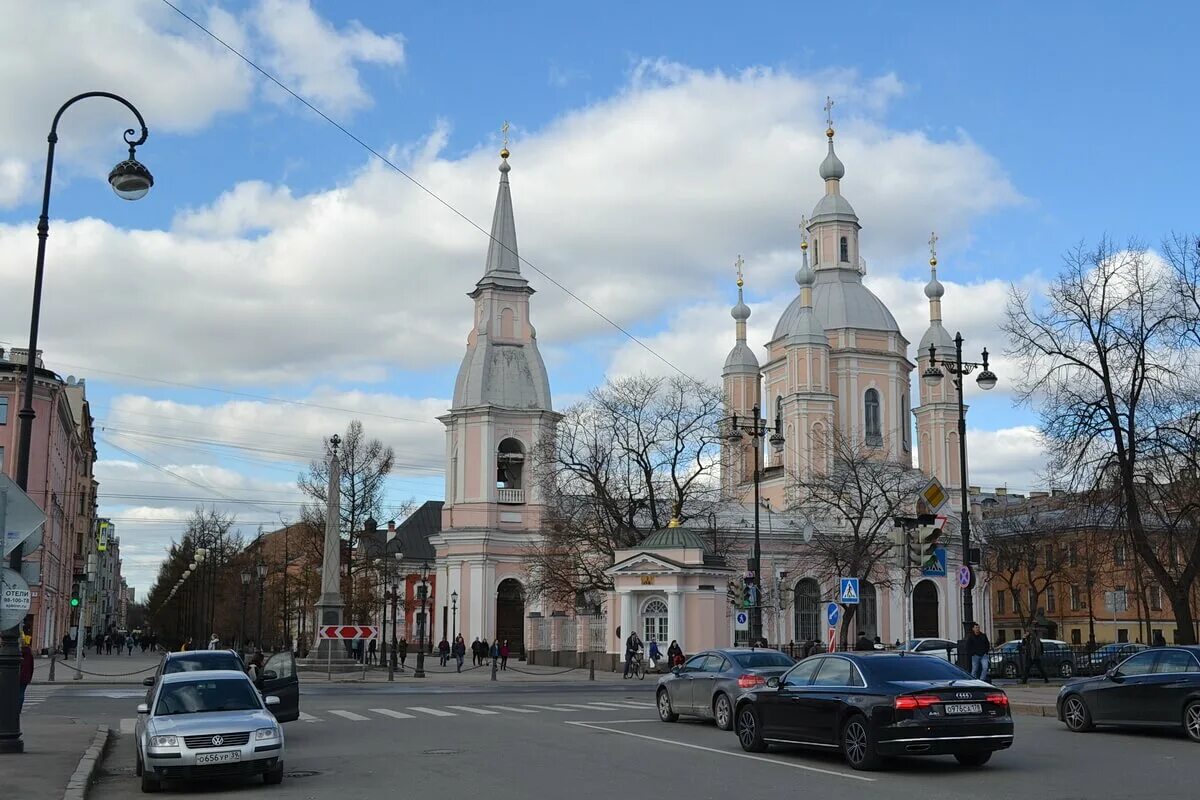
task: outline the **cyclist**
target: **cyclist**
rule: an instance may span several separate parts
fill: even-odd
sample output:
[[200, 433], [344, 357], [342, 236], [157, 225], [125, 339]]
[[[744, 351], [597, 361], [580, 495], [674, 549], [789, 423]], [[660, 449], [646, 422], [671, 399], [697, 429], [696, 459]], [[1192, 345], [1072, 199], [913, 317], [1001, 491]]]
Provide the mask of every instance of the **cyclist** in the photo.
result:
[[630, 672], [633, 667], [635, 658], [640, 660], [640, 655], [644, 645], [638, 636], [636, 631], [633, 631], [626, 640], [625, 645], [625, 665], [623, 677], [629, 678]]

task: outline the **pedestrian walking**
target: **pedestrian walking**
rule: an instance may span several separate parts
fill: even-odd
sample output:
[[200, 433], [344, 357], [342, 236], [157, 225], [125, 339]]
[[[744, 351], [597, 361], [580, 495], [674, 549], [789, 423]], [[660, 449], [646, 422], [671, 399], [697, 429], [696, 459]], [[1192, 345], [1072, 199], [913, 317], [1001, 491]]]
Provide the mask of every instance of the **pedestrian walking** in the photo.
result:
[[1167, 643], [1161, 630], [1155, 630], [1152, 639], [1152, 647], [1166, 647]]
[[683, 662], [683, 652], [677, 641], [673, 639], [669, 645], [667, 653], [669, 666], [673, 667]]
[[1048, 684], [1048, 678], [1042, 661], [1043, 651], [1042, 642], [1036, 627], [1030, 627], [1023, 641], [1025, 647], [1024, 654], [1024, 661], [1025, 667], [1021, 682], [1023, 684], [1027, 684], [1035, 664], [1044, 682]]
[[219, 638], [215, 632], [211, 634], [210, 639], [208, 643], [208, 650], [215, 650], [219, 648], [220, 642]]
[[27, 688], [32, 681], [34, 672], [34, 660], [30, 637], [22, 632], [20, 639], [19, 693], [18, 704], [18, 714], [23, 706]]
[[476, 636], [471, 646], [472, 657], [473, 659], [472, 666], [478, 666], [481, 664], [480, 649], [480, 640]]
[[978, 680], [987, 681], [989, 677], [989, 669], [988, 658], [991, 647], [990, 642], [978, 623], [973, 623], [970, 636], [968, 637], [966, 649], [971, 661], [971, 675]]
[[369, 641], [368, 647], [367, 664], [376, 664], [378, 644], [374, 638]]
[[651, 668], [657, 668], [658, 664], [662, 657], [656, 638], [652, 637], [648, 649], [648, 656], [650, 660], [650, 664]]
[[854, 649], [857, 651], [870, 651], [874, 650], [874, 643], [869, 639], [864, 631], [859, 630]]
[[125, 641], [127, 650], [127, 656], [131, 657], [134, 648], [135, 642], [133, 635], [126, 637]]
[[500, 656], [500, 651], [499, 640], [493, 640], [490, 650], [490, 655], [492, 663], [498, 665]]
[[61, 644], [64, 660], [69, 659], [71, 647], [71, 638], [69, 633], [65, 633], [62, 638]]
[[483, 638], [480, 643], [481, 663], [483, 665], [489, 664], [490, 652], [491, 652], [489, 643], [487, 639]]
[[500, 648], [501, 670], [507, 670], [507, 663], [510, 652], [509, 640], [505, 639]]
[[461, 673], [465, 655], [466, 647], [463, 637], [460, 635], [456, 640], [453, 646], [453, 652], [456, 662], [456, 671]]
[[408, 643], [405, 637], [401, 637], [397, 646], [397, 653], [400, 663], [401, 668], [404, 669], [408, 648]]
[[191, 637], [187, 637], [181, 646], [181, 652], [187, 652], [193, 650], [193, 646]]
[[440, 661], [440, 666], [445, 667], [450, 656], [451, 646], [449, 642], [444, 635], [443, 636], [438, 645], [438, 649]]

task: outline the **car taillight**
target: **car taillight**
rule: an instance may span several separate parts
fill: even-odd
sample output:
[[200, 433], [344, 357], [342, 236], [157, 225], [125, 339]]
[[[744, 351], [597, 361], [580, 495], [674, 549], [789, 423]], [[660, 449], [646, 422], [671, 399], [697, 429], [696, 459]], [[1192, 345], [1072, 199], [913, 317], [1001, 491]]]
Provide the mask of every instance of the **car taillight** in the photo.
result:
[[913, 710], [919, 708], [926, 708], [944, 702], [940, 697], [929, 695], [906, 695], [896, 697], [894, 701], [894, 708], [897, 710]]
[[994, 693], [990, 693], [985, 696], [985, 701], [997, 705], [1004, 706], [1008, 706], [1009, 700], [1006, 694], [1002, 692], [998, 692]]
[[744, 689], [749, 689], [767, 684], [765, 680], [761, 675], [745, 674], [738, 677], [738, 687]]

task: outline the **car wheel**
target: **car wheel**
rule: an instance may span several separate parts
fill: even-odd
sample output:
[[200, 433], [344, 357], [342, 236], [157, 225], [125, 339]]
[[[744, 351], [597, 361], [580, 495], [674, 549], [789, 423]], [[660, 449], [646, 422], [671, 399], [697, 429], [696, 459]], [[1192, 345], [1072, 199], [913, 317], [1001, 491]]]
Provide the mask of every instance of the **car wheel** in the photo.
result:
[[746, 752], [763, 752], [767, 750], [767, 745], [762, 735], [761, 723], [757, 711], [751, 703], [746, 703], [736, 712], [735, 731], [741, 746]]
[[991, 759], [992, 751], [979, 753], [967, 753], [955, 754], [955, 757], [959, 764], [966, 767], [979, 767], [984, 765]]
[[1185, 730], [1190, 739], [1200, 743], [1200, 701], [1193, 701], [1186, 706], [1184, 713], [1184, 724]]
[[154, 793], [158, 792], [161, 786], [160, 781], [152, 778], [144, 768], [141, 775], [141, 791], [144, 793]]
[[717, 696], [714, 705], [714, 717], [717, 728], [723, 731], [730, 731], [733, 727], [733, 710], [728, 696], [722, 693]]
[[867, 719], [860, 714], [855, 714], [848, 718], [843, 727], [841, 741], [843, 754], [847, 762], [853, 769], [866, 771], [878, 769], [882, 764], [882, 758], [878, 756], [870, 739]]
[[1092, 717], [1085, 701], [1078, 695], [1069, 695], [1064, 702], [1063, 711], [1063, 719], [1069, 730], [1073, 732], [1086, 732], [1092, 730], [1093, 726]]
[[660, 720], [664, 722], [676, 722], [678, 719], [678, 714], [673, 712], [668, 691], [665, 689], [661, 689], [658, 694], [657, 699], [657, 707]]
[[282, 762], [278, 762], [274, 767], [263, 774], [263, 781], [265, 785], [276, 785], [281, 784], [284, 776], [284, 770]]
[[1016, 679], [1018, 676], [1018, 671], [1015, 663], [1011, 662], [1007, 662], [1003, 669], [1004, 676], [1009, 679]]
[[1060, 678], [1069, 679], [1073, 677], [1074, 673], [1074, 668], [1073, 664], [1067, 661], [1060, 662], [1059, 671]]

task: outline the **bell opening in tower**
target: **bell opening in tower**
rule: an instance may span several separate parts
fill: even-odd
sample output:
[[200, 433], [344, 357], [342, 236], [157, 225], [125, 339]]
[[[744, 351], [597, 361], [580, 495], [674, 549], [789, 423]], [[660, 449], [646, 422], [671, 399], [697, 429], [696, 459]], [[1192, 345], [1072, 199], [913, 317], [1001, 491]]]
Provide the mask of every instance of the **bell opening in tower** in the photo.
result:
[[505, 438], [499, 445], [497, 455], [497, 491], [499, 503], [520, 504], [525, 502], [524, 496], [523, 475], [525, 460], [524, 448], [520, 442], [513, 438]]

